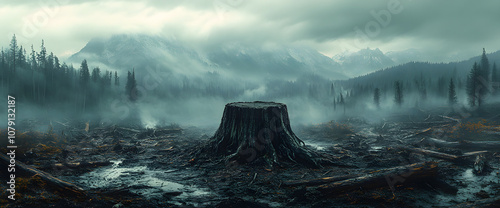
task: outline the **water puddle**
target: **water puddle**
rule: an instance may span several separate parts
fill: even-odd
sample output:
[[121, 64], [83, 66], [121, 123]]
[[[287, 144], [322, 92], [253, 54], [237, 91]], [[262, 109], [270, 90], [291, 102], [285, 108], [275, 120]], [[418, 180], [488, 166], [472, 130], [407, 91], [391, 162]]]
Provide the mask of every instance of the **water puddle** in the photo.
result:
[[469, 201], [473, 201], [481, 199], [484, 197], [494, 197], [497, 191], [495, 188], [500, 182], [500, 177], [496, 171], [492, 171], [489, 175], [481, 176], [477, 176], [473, 173], [473, 169], [469, 168], [454, 178], [458, 183], [463, 184], [458, 186], [457, 185], [458, 191], [456, 196], [450, 195], [437, 195], [436, 198], [439, 203], [445, 206], [450, 205], [457, 203], [463, 203]]
[[112, 166], [99, 168], [91, 172], [79, 176], [76, 181], [80, 185], [89, 188], [111, 188], [126, 187], [130, 192], [138, 194], [148, 199], [155, 198], [169, 197], [174, 201], [184, 201], [187, 199], [211, 196], [212, 194], [208, 189], [190, 185], [185, 185], [171, 181], [171, 178], [175, 178], [171, 174], [177, 170], [152, 170], [145, 166], [125, 167], [121, 167], [122, 161], [110, 161], [114, 163]]
[[333, 145], [330, 144], [319, 142], [305, 141], [305, 144], [312, 147], [313, 148], [317, 150], [325, 150], [326, 147], [331, 146]]
[[385, 147], [379, 146], [370, 146], [370, 151], [375, 151], [373, 152], [380, 151]]

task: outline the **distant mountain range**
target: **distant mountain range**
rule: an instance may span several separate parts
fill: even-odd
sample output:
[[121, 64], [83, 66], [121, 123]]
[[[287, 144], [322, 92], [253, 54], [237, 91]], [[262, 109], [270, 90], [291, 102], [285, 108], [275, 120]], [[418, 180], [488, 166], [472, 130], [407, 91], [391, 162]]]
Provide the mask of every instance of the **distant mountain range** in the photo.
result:
[[332, 57], [332, 59], [341, 65], [347, 76], [355, 77], [368, 74], [375, 71], [411, 62], [431, 62], [435, 63], [448, 62], [454, 62], [463, 60], [470, 57], [461, 56], [457, 54], [452, 56], [443, 56], [437, 57], [426, 54], [416, 49], [409, 49], [401, 51], [390, 51], [386, 53], [377, 48], [375, 49], [365, 48], [367, 49], [362, 49], [356, 52], [350, 52], [346, 51]]
[[411, 62], [437, 62], [441, 59], [447, 60], [464, 60], [457, 57], [431, 57], [416, 49], [410, 49], [402, 51], [392, 51], [385, 53], [377, 48], [373, 49], [369, 48], [354, 52], [343, 52], [330, 58], [313, 49], [304, 47], [280, 45], [254, 46], [246, 46], [240, 43], [229, 43], [204, 51], [189, 46], [173, 38], [137, 34], [129, 35], [116, 35], [106, 38], [95, 38], [91, 40], [78, 52], [70, 57], [67, 61], [74, 64], [79, 64], [83, 59], [87, 59], [91, 66], [98, 66], [112, 70], [125, 71], [135, 69], [139, 71], [149, 67], [155, 70], [159, 68], [165, 72], [175, 76], [186, 77], [202, 77], [206, 73], [216, 72], [225, 75], [252, 78], [281, 78], [285, 80], [294, 80], [307, 74], [315, 74], [331, 80], [343, 80], [368, 74], [380, 70]]
[[150, 67], [154, 69], [160, 68], [174, 75], [189, 77], [202, 75], [209, 72], [216, 72], [221, 74], [230, 75], [268, 77], [278, 77], [286, 79], [295, 79], [306, 74], [319, 74], [330, 79], [346, 79], [339, 64], [315, 50], [303, 47], [292, 47], [275, 45], [266, 47], [254, 46], [249, 47], [234, 43], [223, 45], [207, 52], [188, 47], [177, 40], [155, 36], [141, 35], [116, 35], [109, 38], [95, 38], [90, 41], [77, 53], [71, 56], [67, 61], [76, 64], [81, 63], [82, 59], [87, 59], [90, 65], [105, 67], [114, 70], [127, 71], [133, 68], [137, 71]]

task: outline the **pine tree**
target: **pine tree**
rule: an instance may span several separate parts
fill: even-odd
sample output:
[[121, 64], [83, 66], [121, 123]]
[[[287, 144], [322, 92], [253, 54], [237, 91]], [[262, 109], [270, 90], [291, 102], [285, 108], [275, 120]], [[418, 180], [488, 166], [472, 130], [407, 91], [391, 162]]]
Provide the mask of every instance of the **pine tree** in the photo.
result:
[[88, 60], [84, 59], [81, 64], [80, 71], [80, 82], [82, 86], [86, 87], [90, 79], [90, 73], [88, 68], [87, 61]]
[[35, 71], [38, 65], [36, 57], [36, 52], [34, 50], [33, 45], [31, 45], [31, 51], [30, 55], [31, 59], [30, 57], [31, 64], [30, 62], [31, 68], [34, 72]]
[[36, 52], [34, 50], [33, 45], [31, 45], [30, 62], [31, 62], [30, 64], [32, 72], [32, 87], [33, 85], [32, 92], [33, 100], [35, 101], [37, 97], [36, 96], [36, 91], [35, 76], [35, 72], [37, 69], [38, 64], [37, 63], [36, 56]]
[[44, 45], [44, 40], [42, 40], [41, 49], [37, 56], [37, 60], [39, 65], [39, 68], [45, 71], [46, 63], [46, 58], [47, 54], [46, 49]]
[[341, 106], [342, 104], [344, 115], [346, 110], [345, 101], [342, 93], [340, 93], [339, 104], [341, 104]]
[[138, 96], [136, 80], [135, 79], [135, 70], [133, 70], [133, 72], [128, 71], [127, 80], [126, 87], [125, 85], [126, 91], [126, 93], [129, 99], [129, 100], [133, 101], [137, 100]]
[[483, 105], [486, 96], [489, 92], [491, 88], [490, 77], [490, 66], [489, 61], [486, 55], [485, 49], [483, 47], [483, 53], [481, 58], [480, 71], [479, 77], [477, 79], [479, 80], [478, 83], [481, 87], [478, 87], [479, 93], [478, 100], [477, 98], [478, 106], [479, 106]]
[[17, 42], [17, 40], [15, 34], [14, 34], [11, 41], [10, 46], [10, 55], [12, 59], [12, 72], [15, 72], [16, 70], [17, 57], [18, 52], [19, 48]]
[[491, 80], [490, 79], [489, 74], [490, 76], [490, 66], [489, 61], [486, 55], [485, 49], [483, 47], [483, 52], [481, 58], [481, 62], [480, 66], [481, 70], [481, 76], [487, 81]]
[[101, 74], [100, 69], [99, 67], [95, 67], [92, 72], [91, 76], [91, 80], [95, 83], [98, 83], [100, 81], [101, 77], [100, 72]]
[[125, 87], [125, 91], [127, 95], [129, 95], [131, 87], [130, 88], [131, 84], [131, 73], [129, 70], [127, 73], [127, 81]]
[[454, 79], [450, 79], [450, 81], [448, 91], [448, 101], [449, 105], [453, 106], [454, 105], [457, 103], [457, 98], [456, 94], [455, 87], [453, 80]]
[[61, 67], [59, 59], [57, 56], [54, 56], [54, 68], [57, 72], [61, 73], [60, 71]]
[[380, 108], [380, 90], [379, 88], [375, 88], [374, 93], [374, 102], [377, 108]]
[[115, 79], [114, 84], [115, 86], [119, 86], [119, 78], [116, 70], [115, 72], [114, 81]]
[[80, 69], [80, 83], [83, 90], [83, 113], [85, 113], [86, 107], [87, 90], [87, 86], [90, 79], [90, 74], [87, 63], [86, 59], [85, 58], [82, 62]]
[[402, 106], [403, 102], [403, 92], [402, 85], [400, 81], [396, 81], [394, 85], [395, 91], [395, 95], [394, 99], [396, 104], [400, 107]]
[[475, 105], [479, 103], [478, 100], [480, 99], [479, 86], [480, 69], [479, 65], [475, 62], [467, 77], [467, 80], [466, 93], [468, 97], [469, 105], [472, 107], [477, 106]]
[[25, 51], [22, 46], [20, 46], [18, 51], [17, 58], [17, 66], [23, 68], [25, 67], [26, 60]]

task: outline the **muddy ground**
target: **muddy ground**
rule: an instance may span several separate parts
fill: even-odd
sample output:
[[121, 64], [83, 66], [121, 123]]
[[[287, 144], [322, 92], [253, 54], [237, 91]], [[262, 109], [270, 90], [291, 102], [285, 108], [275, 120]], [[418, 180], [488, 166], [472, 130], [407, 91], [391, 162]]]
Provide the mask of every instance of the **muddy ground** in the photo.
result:
[[[84, 196], [71, 196], [52, 191], [51, 187], [34, 176], [18, 177], [16, 184], [16, 202], [7, 201], [6, 184], [1, 182], [0, 204], [4, 207], [211, 207], [435, 207], [494, 207], [500, 205], [500, 149], [490, 149], [482, 154], [483, 170], [479, 175], [474, 165], [477, 155], [466, 157], [459, 162], [445, 160], [408, 150], [408, 148], [419, 148], [459, 156], [468, 152], [482, 150], [445, 147], [434, 144], [431, 139], [454, 142], [475, 141], [500, 141], [500, 127], [496, 118], [474, 117], [463, 118], [453, 114], [445, 116], [431, 112], [393, 115], [378, 122], [369, 122], [362, 118], [349, 117], [323, 124], [296, 126], [292, 127], [298, 137], [305, 141], [307, 147], [329, 156], [335, 165], [326, 165], [318, 169], [311, 169], [292, 163], [270, 166], [251, 166], [228, 163], [222, 158], [198, 157], [198, 150], [213, 134], [216, 129], [208, 129], [173, 125], [150, 129], [134, 126], [98, 126], [81, 122], [59, 121], [46, 122], [40, 121], [25, 121], [23, 130], [18, 132], [19, 147], [17, 159], [40, 170], [47, 172], [58, 178], [72, 183], [84, 189]], [[394, 184], [367, 189], [361, 187], [347, 192], [324, 194], [317, 193], [315, 186], [290, 185], [291, 181], [305, 180], [346, 175], [368, 175], [383, 169], [427, 161], [438, 161], [438, 171], [436, 176], [425, 180], [409, 181], [401, 180]]]

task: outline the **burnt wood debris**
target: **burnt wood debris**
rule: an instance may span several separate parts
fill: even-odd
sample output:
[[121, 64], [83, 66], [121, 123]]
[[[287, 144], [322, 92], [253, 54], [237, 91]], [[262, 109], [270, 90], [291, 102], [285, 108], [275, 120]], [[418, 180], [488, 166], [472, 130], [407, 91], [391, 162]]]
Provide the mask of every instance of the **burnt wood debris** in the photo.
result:
[[[103, 125], [94, 121], [79, 121], [61, 120], [47, 121], [31, 120], [20, 124], [26, 131], [18, 132], [20, 152], [16, 157], [16, 168], [17, 206], [37, 207], [33, 204], [56, 203], [65, 207], [145, 207], [274, 207], [278, 206], [297, 207], [341, 207], [347, 204], [363, 206], [390, 206], [399, 207], [430, 206], [436, 203], [436, 196], [440, 198], [442, 206], [463, 207], [496, 207], [500, 204], [498, 171], [500, 158], [497, 125], [480, 124], [473, 118], [469, 119], [422, 110], [417, 114], [394, 115], [380, 122], [370, 123], [356, 116], [315, 125], [291, 126], [286, 104], [271, 102], [239, 102], [226, 104], [219, 127], [209, 130], [197, 127], [181, 127], [175, 124], [148, 128], [138, 125]], [[185, 188], [173, 189], [171, 183], [187, 187], [198, 187], [210, 194], [197, 196], [192, 194], [201, 192]], [[36, 127], [44, 123], [50, 123], [48, 133], [37, 132]], [[5, 167], [12, 162], [3, 153], [0, 158], [0, 164]], [[103, 173], [108, 170], [114, 176], [88, 177], [90, 173]], [[469, 126], [484, 129], [476, 132], [460, 131]], [[323, 144], [324, 148], [317, 148], [314, 143]], [[0, 175], [6, 177], [3, 170]]]

